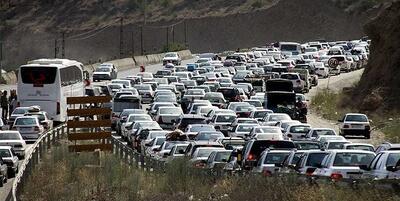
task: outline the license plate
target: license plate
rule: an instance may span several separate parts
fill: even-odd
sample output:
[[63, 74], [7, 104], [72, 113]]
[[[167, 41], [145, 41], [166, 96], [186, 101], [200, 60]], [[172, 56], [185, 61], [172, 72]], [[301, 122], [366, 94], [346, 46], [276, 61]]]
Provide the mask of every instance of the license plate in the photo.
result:
[[363, 125], [352, 125], [352, 128], [363, 128]]
[[360, 179], [361, 177], [361, 173], [346, 173], [348, 174], [350, 179]]
[[19, 128], [20, 131], [30, 131], [32, 129], [30, 128]]

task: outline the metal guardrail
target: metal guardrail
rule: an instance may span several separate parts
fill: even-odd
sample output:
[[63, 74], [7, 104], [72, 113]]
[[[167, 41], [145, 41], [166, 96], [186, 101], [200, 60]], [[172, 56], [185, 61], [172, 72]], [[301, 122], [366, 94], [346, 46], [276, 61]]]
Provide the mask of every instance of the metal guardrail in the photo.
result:
[[[121, 160], [132, 166], [147, 171], [158, 171], [165, 172], [167, 164], [165, 161], [161, 161], [149, 156], [144, 155], [138, 152], [130, 147], [124, 142], [114, 136], [111, 139], [112, 149], [113, 147], [113, 153], [121, 158]], [[383, 179], [379, 180], [367, 179], [349, 180], [345, 180], [334, 182], [329, 178], [325, 178], [309, 177], [309, 176], [292, 173], [285, 176], [289, 176], [290, 175], [298, 177], [299, 181], [303, 182], [310, 185], [314, 185], [329, 184], [336, 186], [345, 186], [353, 188], [360, 188], [370, 187], [380, 189], [390, 189], [395, 190], [400, 192], [400, 179]], [[251, 172], [242, 171], [234, 172], [227, 172], [221, 169], [219, 170], [213, 170], [199, 169], [199, 173], [202, 173], [202, 175], [207, 175], [215, 177], [234, 176], [242, 176], [252, 174]], [[272, 177], [280, 176], [284, 176], [284, 174], [277, 174]]]
[[25, 158], [20, 167], [18, 173], [14, 179], [13, 186], [6, 199], [6, 201], [17, 201], [20, 194], [27, 180], [31, 173], [39, 163], [45, 152], [51, 148], [55, 143], [57, 141], [66, 135], [66, 126], [67, 125], [63, 124], [57, 127], [56, 127], [42, 135], [39, 138], [33, 145], [30, 151], [26, 154]]
[[113, 153], [118, 156], [125, 162], [128, 164], [144, 170], [147, 171], [164, 171], [165, 169], [165, 163], [164, 161], [156, 160], [155, 158], [148, 156], [144, 155], [140, 153], [128, 146], [125, 143], [113, 136], [112, 136], [111, 140], [112, 148]]

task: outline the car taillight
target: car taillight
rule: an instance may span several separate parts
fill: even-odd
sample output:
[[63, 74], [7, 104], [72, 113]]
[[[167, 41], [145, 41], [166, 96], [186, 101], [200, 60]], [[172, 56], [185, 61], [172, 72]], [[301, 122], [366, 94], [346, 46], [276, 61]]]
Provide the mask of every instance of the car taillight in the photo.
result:
[[313, 172], [314, 174], [315, 168], [307, 168], [306, 171], [306, 175], [308, 176], [312, 176]]
[[61, 110], [60, 106], [60, 102], [57, 102], [57, 107], [56, 105], [57, 109], [57, 114], [60, 114], [61, 113], [60, 109]]
[[336, 181], [334, 182], [339, 181], [343, 178], [343, 175], [339, 173], [332, 173], [330, 177], [332, 180], [332, 181]]
[[351, 126], [347, 125], [342, 126], [345, 128], [349, 128]]
[[262, 173], [263, 175], [269, 177], [267, 176], [272, 176], [272, 172], [268, 170], [264, 169]]
[[34, 129], [36, 131], [40, 131], [40, 128], [37, 126], [35, 126]]
[[249, 154], [247, 158], [249, 160], [255, 160], [255, 156], [253, 154]]

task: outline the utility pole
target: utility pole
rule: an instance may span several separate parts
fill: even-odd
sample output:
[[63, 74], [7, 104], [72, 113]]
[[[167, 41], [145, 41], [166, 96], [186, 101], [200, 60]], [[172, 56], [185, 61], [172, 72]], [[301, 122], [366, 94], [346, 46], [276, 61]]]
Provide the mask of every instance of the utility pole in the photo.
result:
[[147, 12], [147, 0], [143, 0], [145, 1], [142, 3], [144, 3], [143, 7], [144, 17], [144, 22], [143, 22], [145, 26], [146, 24], [147, 18], [146, 20]]
[[123, 50], [123, 44], [124, 46], [123, 41], [123, 17], [121, 17], [120, 20], [120, 58], [122, 58], [124, 53]]
[[166, 27], [166, 45], [168, 52], [169, 50], [169, 27]]
[[184, 42], [186, 49], [188, 47], [187, 42], [187, 27], [186, 20], [184, 20]]
[[63, 60], [65, 57], [65, 32], [62, 32], [62, 55], [61, 56]]
[[175, 37], [174, 26], [172, 26], [172, 42], [174, 45], [175, 41]]
[[132, 36], [131, 34], [132, 39], [131, 37], [132, 47], [132, 57], [135, 56], [135, 38], [134, 33], [135, 33], [132, 29]]
[[58, 50], [58, 46], [57, 42], [58, 44], [57, 37], [54, 42], [54, 58], [57, 58]]
[[141, 42], [140, 40], [141, 46], [141, 55], [144, 55], [144, 51], [143, 36], [143, 26], [141, 26], [140, 29], [140, 38]]
[[2, 67], [3, 57], [3, 42], [0, 34], [0, 78], [2, 78], [2, 73], [3, 65]]

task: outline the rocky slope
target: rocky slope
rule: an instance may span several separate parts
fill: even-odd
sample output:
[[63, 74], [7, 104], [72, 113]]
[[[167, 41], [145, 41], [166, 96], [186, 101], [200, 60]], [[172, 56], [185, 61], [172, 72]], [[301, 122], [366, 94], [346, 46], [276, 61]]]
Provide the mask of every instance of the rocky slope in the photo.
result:
[[388, 3], [383, 6], [382, 10], [377, 17], [365, 26], [365, 30], [370, 39], [372, 39], [370, 60], [361, 79], [358, 87], [356, 91], [355, 96], [358, 101], [361, 110], [382, 110], [394, 112], [395, 110], [400, 111], [400, 106], [399, 102], [400, 96], [400, 1], [395, 1], [392, 3]]

